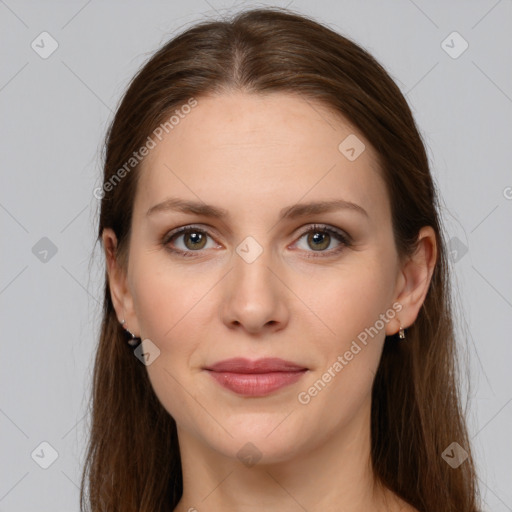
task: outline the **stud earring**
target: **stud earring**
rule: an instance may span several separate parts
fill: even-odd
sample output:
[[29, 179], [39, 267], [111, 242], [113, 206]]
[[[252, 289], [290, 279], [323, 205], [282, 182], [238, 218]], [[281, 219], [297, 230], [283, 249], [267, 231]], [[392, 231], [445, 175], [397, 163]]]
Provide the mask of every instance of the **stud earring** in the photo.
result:
[[402, 340], [406, 338], [405, 332], [404, 328], [400, 325], [400, 328], [398, 334], [400, 339]]

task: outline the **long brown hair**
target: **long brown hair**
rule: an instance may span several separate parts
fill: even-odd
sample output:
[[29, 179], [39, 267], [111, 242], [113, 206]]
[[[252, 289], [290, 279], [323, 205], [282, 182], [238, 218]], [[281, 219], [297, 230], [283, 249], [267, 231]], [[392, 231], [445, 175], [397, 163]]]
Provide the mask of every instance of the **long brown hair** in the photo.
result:
[[[316, 22], [286, 9], [268, 8], [241, 12], [230, 20], [201, 22], [174, 38], [157, 51], [132, 80], [118, 108], [106, 138], [102, 197], [98, 236], [100, 241], [104, 228], [113, 228], [118, 240], [118, 257], [125, 264], [139, 164], [125, 165], [146, 142], [149, 135], [179, 107], [204, 95], [236, 90], [251, 93], [289, 92], [301, 94], [303, 98], [321, 102], [353, 123], [376, 150], [391, 203], [394, 235], [399, 255], [404, 258], [412, 254], [420, 227], [432, 226], [437, 236], [438, 258], [426, 299], [414, 324], [407, 331], [407, 343], [387, 338], [372, 390], [371, 432], [371, 454], [375, 478], [421, 512], [476, 512], [478, 503], [476, 474], [460, 399], [459, 376], [452, 313], [448, 260], [438, 212], [438, 200], [425, 148], [409, 107], [399, 89], [381, 65], [359, 45]], [[103, 317], [93, 376], [90, 437], [81, 484], [81, 510], [137, 512], [172, 511], [182, 496], [182, 474], [175, 422], [157, 399], [144, 367], [128, 348], [112, 304], [108, 281], [105, 275]], [[450, 467], [441, 454], [454, 441], [467, 451], [469, 457], [457, 468]]]

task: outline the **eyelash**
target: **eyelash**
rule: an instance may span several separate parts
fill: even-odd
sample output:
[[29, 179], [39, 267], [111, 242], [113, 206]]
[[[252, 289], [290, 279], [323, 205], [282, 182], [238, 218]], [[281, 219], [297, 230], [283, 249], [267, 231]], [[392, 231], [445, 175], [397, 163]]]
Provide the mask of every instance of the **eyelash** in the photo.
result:
[[[340, 246], [334, 249], [321, 251], [307, 251], [305, 252], [318, 253], [305, 256], [308, 258], [318, 258], [336, 255], [346, 248], [351, 246], [351, 239], [349, 235], [337, 229], [330, 226], [318, 224], [313, 224], [306, 230], [302, 232], [297, 240], [312, 232], [316, 232], [327, 233], [332, 236], [340, 242]], [[211, 237], [207, 231], [199, 227], [193, 225], [189, 225], [177, 229], [166, 234], [163, 238], [161, 242], [166, 249], [175, 254], [185, 257], [194, 257], [203, 250], [194, 251], [190, 250], [186, 251], [170, 247], [169, 243], [181, 235], [192, 232], [197, 233]]]

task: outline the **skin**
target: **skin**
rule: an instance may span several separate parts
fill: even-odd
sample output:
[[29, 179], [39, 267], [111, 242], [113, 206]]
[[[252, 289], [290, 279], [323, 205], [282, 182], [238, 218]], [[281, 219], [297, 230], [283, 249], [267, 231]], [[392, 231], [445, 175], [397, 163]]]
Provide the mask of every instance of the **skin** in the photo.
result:
[[[348, 122], [319, 104], [291, 94], [279, 93], [262, 96], [236, 92], [198, 98], [198, 105], [152, 150], [144, 162], [136, 195], [127, 265], [115, 260], [116, 236], [109, 228], [103, 234], [112, 297], [119, 321], [126, 320], [126, 327], [144, 340], [148, 339], [160, 349], [160, 355], [146, 368], [156, 395], [177, 424], [184, 479], [184, 495], [175, 511], [322, 511], [414, 511], [391, 492], [375, 484], [370, 463], [370, 422], [371, 388], [386, 336], [413, 324], [427, 293], [436, 258], [435, 232], [428, 226], [419, 231], [418, 251], [408, 261], [400, 261], [393, 239], [390, 204], [372, 146]], [[264, 397], [243, 397], [223, 388], [202, 368], [230, 357], [279, 357], [309, 368], [300, 381]], [[298, 402], [298, 394], [309, 389], [365, 329], [375, 325], [381, 314], [393, 309], [396, 302], [402, 309], [306, 404]], [[350, 208], [279, 221], [279, 210], [302, 202], [343, 199], [363, 207], [367, 216]], [[170, 197], [198, 201], [227, 209], [229, 217], [224, 220], [170, 210], [147, 215], [149, 209]], [[170, 252], [161, 240], [171, 229], [192, 224], [208, 231], [206, 246], [182, 234], [166, 245], [192, 253], [189, 258]], [[306, 232], [316, 223], [348, 232], [353, 241], [346, 247], [332, 235], [319, 251]], [[350, 162], [338, 149], [339, 143], [353, 133], [367, 146], [357, 159]], [[235, 250], [248, 235], [254, 238], [264, 251], [249, 264]], [[250, 441], [262, 456], [255, 465], [247, 466], [236, 455]]]

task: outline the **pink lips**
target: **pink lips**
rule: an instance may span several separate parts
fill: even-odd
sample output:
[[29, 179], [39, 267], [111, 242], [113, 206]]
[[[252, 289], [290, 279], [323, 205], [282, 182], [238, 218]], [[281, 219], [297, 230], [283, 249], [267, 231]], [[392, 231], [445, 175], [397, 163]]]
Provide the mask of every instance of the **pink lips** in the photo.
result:
[[248, 396], [263, 396], [295, 382], [301, 378], [308, 369], [294, 363], [277, 358], [266, 358], [253, 361], [242, 358], [234, 358], [219, 362], [205, 368], [205, 369], [219, 384], [232, 391], [241, 395]]

